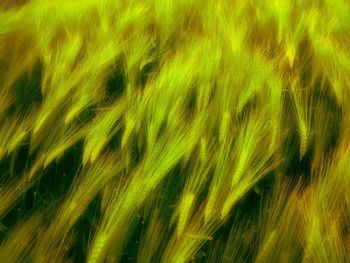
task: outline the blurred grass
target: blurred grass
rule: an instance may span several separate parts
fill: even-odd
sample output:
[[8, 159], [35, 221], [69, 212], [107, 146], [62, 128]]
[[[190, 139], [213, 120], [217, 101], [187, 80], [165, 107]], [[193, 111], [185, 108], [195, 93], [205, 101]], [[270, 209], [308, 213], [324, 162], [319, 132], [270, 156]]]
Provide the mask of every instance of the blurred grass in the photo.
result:
[[346, 0], [274, 1], [125, 0], [121, 1], [54, 0], [6, 1], [0, 3], [0, 262], [255, 262], [348, 262], [350, 247], [350, 179], [348, 170], [350, 129], [349, 82], [350, 7]]

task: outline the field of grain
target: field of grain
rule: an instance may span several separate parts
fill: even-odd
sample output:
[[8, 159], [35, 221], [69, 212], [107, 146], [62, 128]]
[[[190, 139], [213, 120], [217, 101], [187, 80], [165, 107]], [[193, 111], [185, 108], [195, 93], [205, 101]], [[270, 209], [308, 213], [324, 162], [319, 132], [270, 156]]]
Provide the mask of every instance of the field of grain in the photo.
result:
[[22, 0], [0, 0], [0, 263], [58, 263], [63, 262], [112, 263], [116, 262], [161, 263], [297, 262], [334, 263], [350, 262], [350, 96], [350, 2], [345, 0]]

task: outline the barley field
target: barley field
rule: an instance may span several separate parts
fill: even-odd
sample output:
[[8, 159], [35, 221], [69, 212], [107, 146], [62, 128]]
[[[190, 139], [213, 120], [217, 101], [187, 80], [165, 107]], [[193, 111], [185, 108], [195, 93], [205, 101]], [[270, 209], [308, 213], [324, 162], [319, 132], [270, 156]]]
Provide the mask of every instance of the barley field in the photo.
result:
[[231, 262], [280, 263], [294, 262], [335, 263], [350, 262], [350, 2], [346, 0], [0, 0], [0, 263], [60, 263], [71, 262], [104, 263], [125, 262], [148, 263], [227, 263]]

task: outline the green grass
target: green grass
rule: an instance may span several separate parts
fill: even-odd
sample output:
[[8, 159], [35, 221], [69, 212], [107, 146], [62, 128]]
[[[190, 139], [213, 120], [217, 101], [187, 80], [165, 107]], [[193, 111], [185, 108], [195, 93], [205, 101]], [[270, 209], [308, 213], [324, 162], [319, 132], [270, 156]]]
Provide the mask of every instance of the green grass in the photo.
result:
[[350, 62], [350, 5], [344, 0], [281, 1], [179, 0], [61, 0], [4, 1], [0, 3], [0, 262], [86, 262], [91, 263], [114, 262], [163, 263], [203, 262], [348, 262], [350, 258], [350, 175], [348, 171], [350, 132]]

